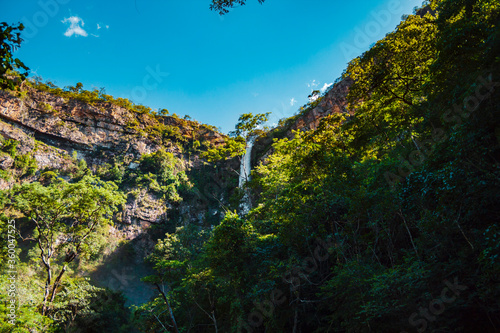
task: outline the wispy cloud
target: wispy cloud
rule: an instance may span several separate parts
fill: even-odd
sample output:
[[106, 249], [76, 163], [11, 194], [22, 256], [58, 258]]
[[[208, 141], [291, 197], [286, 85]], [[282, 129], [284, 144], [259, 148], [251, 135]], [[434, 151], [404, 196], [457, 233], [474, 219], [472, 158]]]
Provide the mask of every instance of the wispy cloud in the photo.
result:
[[293, 97], [290, 101], [290, 105], [293, 106], [297, 103], [297, 100], [294, 98]]
[[334, 83], [328, 83], [330, 84], [325, 83], [321, 89], [322, 94], [323, 93], [327, 91], [333, 84]]
[[66, 18], [61, 22], [64, 23], [70, 22], [70, 27], [68, 28], [64, 34], [65, 36], [70, 37], [74, 35], [79, 36], [87, 37], [88, 33], [83, 29], [84, 23], [84, 22], [80, 17], [74, 16], [70, 16], [72, 17]]
[[[97, 30], [99, 30], [103, 28], [103, 25], [102, 27], [98, 22], [97, 26]], [[105, 28], [108, 29], [109, 29], [109, 25], [104, 25]]]
[[318, 86], [320, 84], [315, 80], [314, 79], [311, 83], [307, 83], [307, 85], [309, 88], [313, 88]]

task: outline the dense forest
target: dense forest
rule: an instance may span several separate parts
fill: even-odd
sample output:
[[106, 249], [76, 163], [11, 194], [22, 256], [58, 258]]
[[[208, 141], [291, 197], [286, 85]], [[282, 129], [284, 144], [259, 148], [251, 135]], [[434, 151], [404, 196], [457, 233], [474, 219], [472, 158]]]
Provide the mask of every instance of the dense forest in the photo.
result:
[[[23, 63], [2, 52], [3, 94], [32, 101], [41, 93], [99, 108], [120, 107], [130, 114], [126, 127], [138, 138], [146, 137], [160, 149], [133, 159], [118, 154], [102, 157], [108, 162], [93, 166], [77, 156], [65, 156], [66, 170], [40, 168], [32, 154], [20, 151], [16, 140], [5, 137], [0, 144], [0, 177], [13, 185], [0, 191], [1, 272], [0, 332], [440, 332], [500, 332], [500, 5], [497, 0], [430, 0], [403, 19], [396, 29], [351, 62], [333, 87], [348, 82], [346, 111], [326, 115], [314, 130], [291, 130], [291, 124], [327, 97], [323, 95], [301, 108], [296, 116], [282, 120], [276, 128], [262, 127], [268, 114], [244, 115], [228, 137], [212, 127], [106, 95], [104, 91], [87, 91], [80, 85], [63, 89], [39, 79], [26, 79]], [[109, 233], [127, 201], [148, 192], [169, 209], [162, 223], [150, 227], [155, 246], [142, 258], [152, 270], [141, 281], [150, 286], [153, 296], [145, 302], [129, 307], [123, 292], [96, 285], [86, 273], [99, 268], [111, 243]], [[253, 136], [261, 143], [250, 180], [238, 189], [237, 172], [246, 141]], [[16, 321], [9, 321], [12, 263], [16, 263], [18, 304]], [[186, 208], [203, 209], [202, 224], [189, 223], [182, 217]], [[3, 25], [4, 44], [16, 44], [14, 28]], [[48, 102], [39, 106], [47, 115], [59, 112]], [[253, 208], [245, 215], [239, 203], [246, 197]], [[47, 144], [35, 139], [37, 149], [46, 149]], [[207, 132], [221, 140], [208, 140]]]

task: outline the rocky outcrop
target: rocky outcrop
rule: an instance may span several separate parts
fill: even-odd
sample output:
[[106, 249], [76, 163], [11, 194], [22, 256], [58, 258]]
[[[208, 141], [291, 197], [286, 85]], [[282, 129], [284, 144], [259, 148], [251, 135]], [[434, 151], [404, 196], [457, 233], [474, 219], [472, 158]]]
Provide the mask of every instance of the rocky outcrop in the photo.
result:
[[140, 226], [145, 223], [150, 224], [157, 224], [165, 221], [167, 212], [172, 206], [167, 202], [166, 202], [159, 197], [152, 194], [143, 189], [138, 189], [128, 194], [127, 202], [124, 208], [118, 217], [119, 221], [128, 225], [136, 225]]
[[329, 115], [337, 113], [347, 113], [347, 96], [349, 88], [353, 81], [349, 79], [344, 79], [334, 85], [324, 96], [318, 104], [318, 105], [296, 119], [292, 125], [287, 136], [290, 136], [292, 130], [312, 130], [317, 128], [322, 118]]
[[[111, 155], [132, 155], [135, 159], [146, 153], [151, 153], [163, 148], [177, 155], [181, 153], [178, 147], [174, 145], [167, 147], [162, 146], [161, 135], [151, 129], [161, 129], [162, 125], [176, 126], [181, 129], [180, 134], [188, 136], [194, 130], [189, 126], [189, 122], [172, 117], [163, 117], [142, 113], [136, 113], [119, 106], [110, 103], [100, 102], [92, 105], [73, 99], [68, 100], [62, 97], [30, 89], [24, 98], [19, 98], [8, 92], [0, 91], [0, 134], [5, 137], [14, 139], [21, 142], [20, 147], [26, 151], [32, 151], [34, 142], [27, 137], [32, 137], [49, 145], [70, 152], [76, 149], [81, 157], [97, 163], [93, 160], [96, 151], [101, 150], [109, 151]], [[217, 143], [223, 141], [223, 135], [209, 129], [201, 131], [199, 140], [206, 140]]]
[[[79, 100], [69, 99], [30, 87], [26, 87], [21, 94], [0, 90], [0, 136], [18, 141], [17, 154], [30, 154], [36, 159], [38, 170], [55, 169], [64, 174], [67, 169], [75, 168], [78, 160], [84, 159], [93, 172], [106, 163], [111, 163], [116, 157], [127, 167], [132, 170], [138, 167], [137, 161], [143, 155], [163, 149], [172, 153], [179, 158], [186, 169], [199, 167], [204, 163], [197, 153], [184, 154], [181, 145], [186, 142], [197, 140], [209, 145], [217, 145], [224, 142], [224, 136], [211, 128], [193, 121], [170, 116], [158, 116], [151, 113], [140, 113], [106, 102], [85, 103]], [[167, 219], [167, 212], [172, 206], [161, 198], [149, 192], [145, 188], [139, 189], [130, 188], [127, 203], [115, 218], [127, 239], [131, 236], [128, 229], [143, 229], [151, 224], [160, 223]], [[3, 153], [0, 157], [0, 169], [10, 169], [14, 163], [12, 157]], [[18, 177], [13, 169], [13, 176], [10, 181], [2, 179], [1, 188], [10, 188]], [[206, 213], [197, 211], [186, 214], [188, 220], [198, 220], [198, 215]], [[175, 139], [165, 137], [166, 133], [175, 136], [182, 142], [177, 145]]]
[[13, 166], [14, 162], [14, 160], [10, 155], [6, 154], [1, 154], [0, 152], [0, 168], [1, 170], [5, 170], [9, 169]]

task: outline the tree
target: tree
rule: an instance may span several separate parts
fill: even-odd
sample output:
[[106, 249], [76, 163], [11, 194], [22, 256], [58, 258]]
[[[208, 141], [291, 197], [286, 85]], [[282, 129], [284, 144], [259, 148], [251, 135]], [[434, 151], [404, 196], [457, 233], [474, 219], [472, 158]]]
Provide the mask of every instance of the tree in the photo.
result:
[[157, 113], [158, 115], [163, 116], [168, 116], [170, 114], [168, 110], [164, 108], [160, 109], [159, 109]]
[[[212, 2], [210, 6], [210, 9], [217, 12], [221, 15], [223, 15], [229, 12], [228, 8], [234, 8], [235, 5], [245, 5], [246, 1], [247, 0], [212, 0]], [[265, 0], [258, 0], [260, 4], [264, 3]]]
[[311, 94], [308, 97], [310, 102], [314, 102], [315, 101], [319, 98], [321, 93], [320, 90], [313, 90]]
[[83, 90], [83, 84], [80, 82], [78, 82], [75, 86], [71, 86], [67, 87], [68, 90], [75, 93], [81, 93]]
[[5, 75], [10, 71], [17, 69], [25, 70], [19, 74], [22, 80], [24, 80], [28, 74], [29, 68], [22, 62], [18, 59], [13, 57], [12, 53], [16, 51], [20, 46], [22, 39], [20, 36], [22, 30], [24, 30], [24, 26], [21, 23], [17, 26], [10, 26], [5, 22], [1, 22], [0, 25], [0, 89], [14, 89], [15, 83]]
[[227, 160], [238, 156], [242, 156], [245, 152], [246, 145], [246, 141], [250, 136], [254, 136], [258, 132], [257, 128], [267, 121], [270, 114], [270, 112], [263, 114], [258, 114], [254, 115], [251, 113], [243, 114], [239, 117], [239, 121], [235, 126], [235, 130], [229, 133], [230, 137], [226, 139], [224, 145], [216, 148], [210, 149], [206, 152], [202, 154], [202, 157], [207, 158], [211, 162], [215, 162], [223, 160]]
[[402, 147], [408, 142], [413, 145], [410, 138], [415, 135], [415, 128], [421, 121], [422, 114], [421, 109], [417, 108], [426, 99], [425, 88], [429, 83], [430, 67], [437, 53], [436, 46], [436, 30], [435, 17], [428, 13], [424, 16], [416, 15], [410, 16], [398, 25], [397, 29], [378, 42], [361, 56], [351, 61], [344, 74], [344, 78], [348, 78], [354, 81], [350, 87], [347, 99], [349, 103], [349, 109], [356, 110], [356, 115], [350, 123], [350, 129], [354, 136], [357, 143], [357, 148], [373, 153], [374, 146], [378, 147], [376, 152], [380, 157], [384, 152], [384, 147], [391, 147], [396, 143]]
[[251, 136], [255, 135], [258, 128], [267, 121], [269, 116], [271, 113], [270, 112], [266, 113], [253, 115], [252, 113], [242, 114], [239, 118], [238, 122], [235, 126], [235, 131], [230, 132], [230, 136], [235, 137], [241, 136], [247, 139]]
[[[16, 190], [15, 207], [31, 220], [34, 225], [33, 236], [26, 238], [36, 242], [40, 251], [39, 255], [46, 273], [44, 292], [41, 310], [42, 315], [48, 314], [49, 306], [54, 300], [69, 264], [79, 256], [87, 256], [96, 251], [93, 239], [98, 230], [108, 224], [117, 206], [126, 202], [123, 194], [117, 192], [117, 186], [111, 182], [104, 182], [90, 176], [86, 176], [77, 183], [69, 183], [65, 181], [56, 182], [46, 187], [37, 182], [23, 185]], [[61, 260], [62, 264], [60, 268], [53, 261]], [[54, 275], [57, 269], [59, 274]]]
[[[207, 263], [198, 257], [204, 243], [208, 237], [208, 232], [193, 225], [186, 225], [186, 226], [178, 228], [174, 234], [167, 234], [163, 240], [158, 240], [153, 251], [147, 258], [154, 266], [155, 274], [144, 278], [143, 281], [152, 284], [158, 290], [159, 296], [156, 300], [150, 303], [153, 307], [157, 307], [163, 310], [159, 315], [155, 315], [153, 311], [149, 311], [145, 314], [150, 318], [152, 313], [156, 319], [147, 327], [148, 331], [152, 331], [157, 324], [163, 325], [164, 320], [170, 321], [174, 330], [178, 331], [175, 313], [175, 309], [172, 303], [177, 303], [181, 310], [181, 319], [188, 310], [186, 309], [193, 306], [192, 302], [202, 310], [204, 311], [200, 304], [204, 297], [192, 284], [200, 282], [198, 271], [203, 269]], [[169, 300], [174, 298], [174, 295], [178, 297], [183, 297], [183, 301], [172, 302]], [[193, 276], [193, 283], [190, 282], [192, 274]]]

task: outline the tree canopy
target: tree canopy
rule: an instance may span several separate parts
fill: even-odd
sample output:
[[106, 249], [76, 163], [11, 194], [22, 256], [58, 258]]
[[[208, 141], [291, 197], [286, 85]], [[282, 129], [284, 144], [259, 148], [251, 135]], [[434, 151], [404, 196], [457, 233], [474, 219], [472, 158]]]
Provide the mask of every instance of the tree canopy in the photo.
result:
[[[34, 240], [38, 246], [41, 262], [46, 272], [46, 280], [41, 308], [41, 312], [44, 316], [50, 309], [49, 304], [53, 303], [61, 285], [63, 276], [68, 269], [67, 265], [73, 262], [77, 257], [86, 257], [99, 250], [95, 248], [96, 244], [94, 240], [96, 232], [108, 223], [117, 207], [125, 202], [123, 195], [117, 192], [117, 186], [110, 182], [103, 182], [90, 176], [85, 176], [81, 181], [74, 183], [68, 183], [62, 180], [56, 181], [48, 186], [44, 186], [37, 182], [24, 184], [18, 189], [14, 206], [34, 223], [34, 231], [30, 239]], [[62, 265], [55, 264], [52, 260], [61, 260], [62, 257]]]

